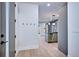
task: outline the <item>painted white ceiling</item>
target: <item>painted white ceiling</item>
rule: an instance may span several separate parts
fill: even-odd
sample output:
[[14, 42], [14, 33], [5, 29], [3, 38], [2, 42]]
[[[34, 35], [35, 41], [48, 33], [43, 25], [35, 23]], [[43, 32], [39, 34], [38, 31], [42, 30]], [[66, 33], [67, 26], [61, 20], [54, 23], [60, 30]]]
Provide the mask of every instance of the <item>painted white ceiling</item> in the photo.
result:
[[[39, 22], [47, 22], [51, 20], [52, 20], [52, 15], [59, 15], [58, 12], [62, 7], [66, 5], [66, 2], [30, 2], [25, 2], [25, 3], [38, 4], [39, 6]], [[47, 5], [49, 3], [50, 5], [48, 8]], [[22, 3], [22, 2], [21, 1], [21, 3]], [[24, 2], [23, 1], [23, 3], [24, 3]]]
[[[50, 21], [53, 14], [57, 14], [57, 13], [59, 10], [61, 8], [65, 5], [67, 4], [64, 2], [41, 2], [37, 4], [39, 4], [39, 22], [45, 22]], [[50, 3], [50, 6], [49, 7], [45, 6], [49, 3]]]

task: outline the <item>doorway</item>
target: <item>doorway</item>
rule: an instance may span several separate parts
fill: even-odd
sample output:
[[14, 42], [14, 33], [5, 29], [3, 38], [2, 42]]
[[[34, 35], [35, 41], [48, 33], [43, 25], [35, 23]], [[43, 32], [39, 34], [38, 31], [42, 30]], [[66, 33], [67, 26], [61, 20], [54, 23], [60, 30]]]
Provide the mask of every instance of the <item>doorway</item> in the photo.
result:
[[[50, 11], [52, 10], [48, 10], [52, 8], [45, 6], [46, 7], [42, 6], [45, 8], [42, 8], [43, 12], [41, 12], [42, 14], [44, 12], [43, 17], [45, 18], [40, 19], [41, 17], [40, 16], [38, 21], [37, 17], [38, 17], [38, 7], [40, 6], [34, 7], [34, 5], [39, 5], [36, 3], [18, 3], [18, 5], [16, 6], [18, 6], [16, 14], [17, 12], [18, 16], [17, 14], [18, 18], [16, 16], [17, 20], [17, 23], [16, 21], [17, 25], [16, 29], [17, 33], [16, 31], [17, 36], [16, 39], [17, 40], [16, 43], [17, 41], [16, 46], [17, 51], [19, 51], [17, 55], [18, 56], [23, 56], [21, 57], [25, 56], [23, 57], [31, 56], [29, 57], [33, 56], [37, 57], [38, 56], [44, 56], [42, 57], [51, 56], [64, 56], [64, 54], [59, 51], [58, 46], [58, 44], [61, 48], [59, 49], [62, 49], [61, 43], [50, 43], [49, 45], [49, 43], [45, 41], [45, 35], [44, 37], [45, 33], [46, 32], [41, 32], [39, 36], [38, 30], [35, 29], [38, 29], [38, 25], [34, 28], [34, 24], [31, 24], [34, 22], [38, 24], [40, 22], [40, 20], [42, 21], [43, 19], [43, 22], [47, 22], [52, 20], [50, 16], [49, 18], [48, 16], [50, 15], [51, 16], [52, 15], [52, 11], [49, 15], [47, 11], [47, 10]], [[51, 3], [53, 7], [55, 7], [55, 3], [56, 5], [57, 6], [61, 6], [61, 8], [57, 7], [55, 8], [58, 8], [56, 11], [58, 10], [59, 11], [57, 14], [53, 14], [56, 15], [57, 18], [60, 13], [61, 17], [59, 19], [63, 20], [61, 19], [68, 20], [64, 18], [63, 19], [64, 15], [62, 18], [62, 10], [64, 10], [63, 13], [66, 14], [64, 12], [66, 11], [64, 7], [65, 3], [60, 4], [62, 3], [56, 3], [53, 2]], [[40, 5], [46, 4], [42, 2], [41, 1]], [[45, 28], [42, 30], [41, 28], [41, 31], [46, 31], [45, 30]], [[51, 49], [52, 45], [54, 48]], [[63, 38], [59, 40], [57, 41], [59, 41], [63, 39]], [[27, 8], [23, 7], [26, 6], [27, 6]], [[59, 24], [63, 24], [61, 23], [63, 22], [59, 23]], [[60, 38], [62, 35], [61, 33]], [[37, 12], [34, 11], [35, 9], [36, 11]], [[47, 15], [45, 13], [47, 12]], [[33, 10], [31, 9], [34, 8]], [[37, 16], [33, 16], [34, 15], [35, 15]], [[63, 32], [65, 35], [64, 31]], [[40, 36], [39, 38], [37, 37]], [[52, 53], [55, 52], [54, 54]], [[39, 13], [40, 15], [40, 11]], [[48, 18], [46, 18], [47, 16]], [[33, 26], [33, 30], [32, 28]], [[41, 38], [42, 36], [42, 40]], [[66, 45], [65, 47], [67, 47]], [[45, 9], [46, 8], [48, 9]], [[44, 9], [46, 10], [43, 10]]]

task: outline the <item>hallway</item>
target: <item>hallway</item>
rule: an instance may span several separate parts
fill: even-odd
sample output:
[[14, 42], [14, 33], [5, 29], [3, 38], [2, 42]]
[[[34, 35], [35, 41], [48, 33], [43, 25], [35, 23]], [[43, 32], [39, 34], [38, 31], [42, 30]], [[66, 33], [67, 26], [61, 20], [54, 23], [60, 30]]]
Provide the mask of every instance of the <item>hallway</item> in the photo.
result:
[[19, 52], [16, 57], [65, 57], [65, 55], [61, 52], [58, 50], [58, 46], [57, 43], [47, 43], [44, 39], [44, 38], [43, 36], [40, 40], [40, 47], [37, 49], [33, 49], [22, 51]]
[[[63, 21], [63, 26], [61, 26], [61, 30], [64, 26], [65, 27], [64, 23], [66, 23], [66, 20], [67, 17], [65, 17], [66, 15], [66, 5], [65, 1], [64, 3], [58, 3], [54, 2], [56, 3], [50, 3], [52, 2], [48, 3], [45, 2], [46, 3], [40, 2], [42, 3], [34, 4], [28, 3], [30, 4], [24, 3], [16, 3], [17, 8], [16, 9], [16, 14], [15, 16], [17, 17], [15, 17], [17, 20], [15, 28], [16, 26], [16, 37], [17, 35], [15, 42], [16, 42], [15, 45], [15, 50], [17, 51], [21, 51], [19, 52], [18, 52], [17, 57], [64, 57], [65, 55], [58, 50], [58, 45], [59, 45], [61, 50], [62, 48], [64, 52], [66, 50], [64, 50], [66, 46], [65, 45], [65, 44], [62, 44], [61, 42], [62, 40], [60, 39], [62, 38], [63, 40], [63, 43], [67, 42], [66, 41], [66, 38], [63, 38], [62, 37], [64, 37], [67, 36], [63, 34], [63, 36], [62, 35], [60, 29], [60, 25], [62, 25], [62, 21], [60, 21], [60, 23], [57, 22], [59, 26], [59, 28], [57, 27], [56, 20], [60, 19], [63, 20], [65, 20], [65, 21]], [[60, 30], [60, 33], [57, 34], [61, 36], [58, 36], [58, 42], [60, 43], [56, 44], [58, 43], [48, 43], [45, 41], [45, 37], [47, 41], [48, 39], [49, 34], [47, 33], [52, 33], [57, 32], [55, 33], [59, 32]], [[50, 29], [49, 26], [51, 21], [55, 25], [51, 24], [53, 26], [51, 27], [50, 25]], [[51, 4], [50, 8], [49, 6], [48, 8], [47, 4]], [[66, 32], [65, 29], [62, 33]], [[20, 11], [17, 12], [18, 8]], [[45, 28], [48, 28], [46, 30], [45, 32]], [[59, 15], [61, 16], [59, 19]], [[45, 36], [41, 36], [41, 34], [43, 35]], [[40, 36], [40, 40], [39, 38], [38, 36]], [[39, 9], [38, 7], [39, 5]], [[46, 26], [47, 23], [47, 27]], [[24, 8], [25, 7], [27, 8]], [[54, 8], [55, 7], [57, 8]], [[55, 9], [57, 10], [54, 10]], [[48, 29], [49, 27], [49, 30]], [[54, 28], [56, 29], [53, 29]], [[51, 38], [50, 39], [51, 41]]]
[[[79, 47], [76, 46], [79, 45], [79, 1], [78, 3], [76, 2], [0, 2], [0, 57], [79, 57], [79, 51], [78, 53]], [[50, 42], [52, 43], [47, 43]]]

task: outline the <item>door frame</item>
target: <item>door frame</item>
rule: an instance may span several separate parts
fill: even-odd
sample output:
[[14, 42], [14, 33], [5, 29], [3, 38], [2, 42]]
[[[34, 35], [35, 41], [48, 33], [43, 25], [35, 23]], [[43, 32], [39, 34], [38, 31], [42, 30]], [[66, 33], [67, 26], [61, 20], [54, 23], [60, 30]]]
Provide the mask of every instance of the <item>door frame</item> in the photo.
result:
[[6, 45], [6, 57], [9, 57], [9, 2], [6, 2], [5, 4], [6, 8], [5, 6], [6, 10], [6, 41], [8, 41], [8, 43]]

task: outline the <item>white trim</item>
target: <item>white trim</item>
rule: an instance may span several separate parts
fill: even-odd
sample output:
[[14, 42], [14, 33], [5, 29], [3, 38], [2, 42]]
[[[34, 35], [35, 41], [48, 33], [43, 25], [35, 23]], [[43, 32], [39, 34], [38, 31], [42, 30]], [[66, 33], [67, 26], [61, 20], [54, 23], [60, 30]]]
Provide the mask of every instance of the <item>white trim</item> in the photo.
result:
[[18, 55], [19, 51], [16, 51], [15, 57]]
[[6, 41], [8, 41], [6, 44], [6, 57], [9, 57], [9, 2], [6, 2], [5, 7], [6, 5]]
[[69, 54], [67, 57], [71, 57]]

